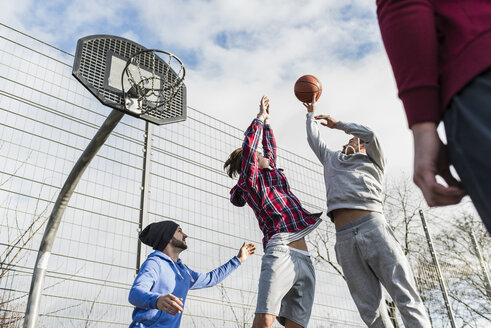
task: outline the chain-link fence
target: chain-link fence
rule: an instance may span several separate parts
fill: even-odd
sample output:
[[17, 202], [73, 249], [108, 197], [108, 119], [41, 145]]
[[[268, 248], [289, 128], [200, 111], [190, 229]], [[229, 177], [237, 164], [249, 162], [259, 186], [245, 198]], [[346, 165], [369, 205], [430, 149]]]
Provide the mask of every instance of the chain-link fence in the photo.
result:
[[[460, 206], [446, 210], [421, 210], [419, 192], [406, 180], [401, 180], [388, 188], [385, 206], [387, 219], [393, 228], [412, 266], [416, 283], [430, 318], [433, 327], [486, 327], [491, 325], [491, 289], [489, 279], [489, 262], [491, 258], [491, 239], [468, 200]], [[401, 320], [397, 318], [398, 324], [402, 327]]]
[[[170, 219], [178, 221], [189, 236], [189, 249], [182, 254], [183, 262], [196, 271], [209, 271], [231, 258], [245, 240], [254, 242], [260, 251], [218, 287], [190, 292], [182, 322], [182, 327], [249, 327], [254, 314], [261, 257], [261, 235], [252, 211], [229, 204], [229, 191], [234, 183], [222, 170], [223, 162], [232, 150], [240, 146], [243, 131], [193, 108], [188, 108], [188, 121], [162, 127], [148, 126], [142, 121], [129, 117], [122, 120], [86, 171], [73, 196], [63, 217], [49, 263], [41, 305], [39, 327], [126, 327], [131, 320], [132, 307], [126, 299], [140, 261], [144, 260], [150, 249], [143, 247], [140, 254], [137, 237], [139, 226], [158, 220]], [[0, 327], [21, 327], [35, 259], [44, 227], [58, 192], [74, 164], [109, 112], [109, 108], [103, 106], [71, 76], [72, 55], [0, 23], [0, 198]], [[482, 327], [490, 322], [490, 293], [484, 275], [490, 256], [489, 237], [476, 225], [469, 224], [446, 231], [442, 228], [433, 229], [436, 254], [441, 255], [439, 261], [457, 326]], [[387, 218], [394, 228], [413, 266], [417, 282], [435, 327], [451, 327], [435, 266], [417, 211], [419, 204], [401, 202], [396, 193], [389, 193], [386, 200]], [[309, 327], [363, 327], [333, 254], [333, 225], [326, 221], [309, 238], [310, 250], [316, 261], [317, 281], [315, 303]], [[278, 149], [278, 164], [285, 169], [295, 193], [310, 211], [324, 211], [324, 190], [321, 166], [284, 149]], [[464, 250], [458, 258], [448, 255], [446, 248]], [[446, 220], [429, 212], [432, 220]], [[400, 325], [400, 319], [394, 314], [394, 325]], [[142, 207], [142, 196], [147, 198], [148, 204]], [[145, 153], [149, 159], [144, 166]]]
[[[222, 169], [224, 161], [232, 150], [241, 145], [244, 131], [189, 107], [186, 122], [158, 127], [147, 127], [145, 122], [125, 116], [87, 169], [68, 205], [59, 229], [50, 259], [41, 303], [39, 327], [124, 327], [130, 324], [132, 307], [126, 300], [138, 265], [151, 250], [144, 246], [139, 255], [137, 235], [140, 224], [166, 219], [178, 221], [189, 236], [189, 248], [182, 255], [183, 261], [192, 269], [203, 272], [213, 269], [236, 254], [243, 241], [253, 241], [258, 247], [258, 252], [218, 287], [189, 292], [182, 327], [250, 327], [255, 307], [261, 255], [261, 233], [251, 209], [231, 206], [228, 192], [235, 182], [226, 176]], [[44, 227], [58, 193], [73, 165], [108, 114], [110, 109], [102, 105], [70, 75], [73, 56], [0, 23], [0, 200], [0, 327], [21, 327], [35, 259]], [[344, 281], [331, 268], [318, 266], [316, 299], [310, 327], [363, 327]], [[278, 150], [278, 164], [286, 170], [296, 194], [311, 211], [322, 211], [324, 190], [321, 167], [284, 149]], [[148, 206], [142, 208], [142, 197], [148, 197]], [[144, 153], [150, 157], [144, 167]]]

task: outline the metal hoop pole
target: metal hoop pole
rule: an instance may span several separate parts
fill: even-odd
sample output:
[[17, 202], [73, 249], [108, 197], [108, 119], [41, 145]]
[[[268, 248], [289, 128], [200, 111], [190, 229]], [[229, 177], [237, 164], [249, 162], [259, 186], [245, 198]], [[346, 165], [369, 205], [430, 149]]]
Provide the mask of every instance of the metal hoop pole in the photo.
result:
[[[145, 131], [145, 137], [143, 165], [142, 180], [141, 191], [140, 214], [139, 220], [138, 235], [142, 230], [148, 223], [148, 216], [150, 184], [150, 169], [152, 152], [153, 128], [152, 124], [150, 122], [146, 122]], [[137, 250], [136, 273], [137, 274], [144, 260], [143, 257], [143, 253], [142, 244], [139, 238], [137, 238]]]
[[61, 219], [73, 192], [84, 172], [101, 147], [124, 115], [120, 110], [113, 109], [73, 167], [64, 185], [59, 194], [52, 211], [41, 242], [32, 278], [25, 316], [23, 328], [35, 328], [39, 313], [39, 306], [43, 288], [45, 276], [51, 251]]

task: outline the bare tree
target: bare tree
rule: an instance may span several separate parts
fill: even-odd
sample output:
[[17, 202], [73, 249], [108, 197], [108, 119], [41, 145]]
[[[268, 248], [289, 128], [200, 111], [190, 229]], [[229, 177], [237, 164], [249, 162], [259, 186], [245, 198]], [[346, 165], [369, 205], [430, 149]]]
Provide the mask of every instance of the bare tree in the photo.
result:
[[240, 304], [232, 302], [230, 298], [229, 293], [226, 287], [221, 283], [216, 286], [220, 292], [222, 300], [226, 305], [233, 315], [234, 321], [234, 325], [238, 328], [245, 328], [251, 326], [254, 313], [254, 308], [252, 302], [252, 296], [247, 297], [241, 290], [240, 292], [241, 300]]
[[468, 202], [449, 210], [427, 209], [420, 193], [408, 177], [403, 177], [398, 180], [394, 180], [387, 183], [385, 195], [384, 210], [388, 222], [397, 236], [406, 255], [412, 266], [418, 288], [433, 324], [437, 326], [445, 326], [449, 319], [444, 303], [436, 269], [430, 254], [427, 243], [418, 214], [419, 209], [425, 209], [431, 223], [434, 244], [452, 304], [455, 317], [463, 327], [481, 327], [490, 324], [490, 318], [491, 304], [487, 290], [491, 289], [487, 283], [476, 253], [476, 249], [473, 245], [471, 231], [475, 235], [483, 256], [485, 263], [489, 263], [491, 241], [488, 234], [474, 214], [468, 214]]
[[333, 247], [335, 243], [335, 232], [333, 224], [325, 223], [327, 224], [321, 223], [315, 230], [308, 238], [307, 241], [310, 246], [309, 248], [311, 256], [315, 263], [320, 264], [326, 264], [329, 266], [338, 274], [345, 280], [345, 277], [339, 264], [337, 263], [336, 256], [334, 253]]
[[395, 232], [402, 247], [405, 255], [417, 252], [421, 249], [421, 242], [424, 236], [419, 219], [419, 210], [427, 208], [422, 197], [420, 192], [412, 182], [408, 176], [402, 175], [397, 179], [391, 180], [387, 180], [384, 193], [384, 214], [391, 229]]
[[[50, 203], [48, 202], [43, 205], [41, 198], [42, 192], [42, 187], [36, 199], [36, 203], [31, 220], [26, 227], [24, 223], [19, 218], [18, 211], [14, 211], [9, 214], [1, 216], [0, 224], [4, 230], [7, 239], [1, 243], [0, 262], [0, 284], [2, 292], [0, 296], [0, 327], [16, 327], [23, 322], [23, 310], [25, 306], [25, 302], [26, 292], [18, 292], [12, 285], [14, 278], [20, 274], [15, 268], [21, 260], [25, 260], [28, 255], [28, 249], [33, 238], [45, 224], [48, 218], [46, 215]], [[33, 151], [31, 151], [25, 160], [20, 163], [11, 174], [6, 174], [4, 179], [0, 181], [0, 186], [4, 186], [14, 178], [18, 172], [28, 161]], [[11, 204], [11, 198], [8, 196], [3, 200], [4, 208], [13, 208], [16, 206]]]
[[435, 241], [441, 254], [440, 259], [442, 269], [444, 273], [444, 277], [447, 282], [449, 296], [453, 301], [452, 305], [454, 309], [456, 318], [460, 320], [465, 327], [480, 327], [491, 325], [491, 297], [489, 279], [487, 272], [491, 258], [491, 239], [479, 219], [472, 213], [464, 212], [450, 218], [449, 223], [435, 237]]
[[[30, 275], [22, 269], [17, 269], [23, 266], [22, 262], [27, 261], [31, 253], [31, 244], [34, 238], [45, 225], [49, 217], [47, 214], [49, 209], [53, 202], [54, 194], [46, 196], [43, 183], [41, 188], [35, 199], [35, 205], [31, 216], [20, 210], [9, 211], [6, 215], [0, 215], [0, 224], [4, 230], [7, 239], [0, 244], [1, 248], [0, 257], [0, 288], [1, 292], [0, 299], [0, 327], [10, 328], [11, 327], [18, 327], [23, 324], [25, 307], [27, 300], [28, 292], [19, 291], [13, 282], [21, 276]], [[32, 150], [25, 160], [17, 166], [13, 172], [5, 175], [7, 176], [0, 182], [1, 187], [14, 179], [19, 171], [28, 161], [32, 153]], [[9, 209], [15, 209], [19, 206], [11, 203], [11, 198], [9, 194], [3, 201], [3, 207]], [[48, 290], [72, 277], [68, 277], [50, 285], [45, 286], [43, 290]], [[52, 311], [48, 314], [53, 314], [79, 305], [75, 305], [69, 307]]]
[[[100, 287], [95, 298], [91, 301], [90, 302], [90, 306], [85, 316], [85, 323], [84, 328], [89, 328], [91, 325], [91, 316], [93, 316], [93, 314], [96, 304], [98, 301], [101, 294], [105, 289], [109, 280], [109, 277], [112, 271], [112, 267], [111, 267], [107, 274], [102, 286], [100, 286]], [[105, 310], [101, 315], [100, 313], [99, 318], [102, 318], [107, 314], [108, 310]]]
[[[2, 279], [9, 271], [16, 262], [20, 254], [22, 254], [33, 238], [45, 224], [48, 218], [46, 215], [49, 205], [48, 203], [40, 212], [41, 213], [35, 215], [27, 228], [23, 229], [19, 229], [19, 222], [16, 214], [14, 212], [17, 231], [17, 235], [12, 240], [8, 240], [8, 244], [0, 255], [0, 279]], [[40, 203], [40, 195], [38, 195], [35, 212], [36, 214]], [[8, 218], [6, 227], [8, 227]]]
[[[36, 200], [36, 204], [33, 217], [27, 227], [22, 228], [22, 224], [18, 218], [17, 212], [11, 213], [11, 218], [15, 223], [15, 227], [11, 227], [9, 222], [11, 222], [8, 217], [4, 217], [4, 223], [1, 224], [8, 230], [8, 239], [0, 255], [0, 281], [2, 293], [0, 296], [0, 327], [18, 327], [23, 323], [26, 300], [28, 293], [19, 291], [12, 285], [14, 280], [22, 275], [27, 275], [27, 273], [17, 271], [17, 267], [22, 266], [20, 262], [28, 259], [30, 249], [30, 245], [34, 237], [45, 224], [48, 218], [46, 214], [51, 203], [47, 202], [43, 207], [41, 199], [42, 189]], [[44, 287], [45, 291], [67, 280], [63, 278], [61, 281]]]

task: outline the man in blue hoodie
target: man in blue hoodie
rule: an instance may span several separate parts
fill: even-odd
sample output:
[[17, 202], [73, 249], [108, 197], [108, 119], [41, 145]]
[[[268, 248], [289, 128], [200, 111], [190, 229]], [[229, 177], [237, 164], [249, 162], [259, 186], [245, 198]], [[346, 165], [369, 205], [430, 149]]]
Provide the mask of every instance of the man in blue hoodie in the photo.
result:
[[152, 247], [155, 251], [151, 253], [142, 265], [129, 294], [129, 302], [135, 306], [132, 316], [133, 320], [129, 328], [163, 327], [168, 328], [179, 328], [186, 297], [189, 289], [197, 289], [211, 287], [219, 283], [224, 279], [251, 255], [254, 254], [255, 248], [253, 244], [243, 244], [236, 256], [223, 265], [207, 273], [198, 273], [188, 268], [179, 258], [180, 253], [187, 248], [186, 240], [187, 236], [176, 222], [170, 221], [162, 221], [149, 224], [140, 234], [139, 239], [145, 244]]

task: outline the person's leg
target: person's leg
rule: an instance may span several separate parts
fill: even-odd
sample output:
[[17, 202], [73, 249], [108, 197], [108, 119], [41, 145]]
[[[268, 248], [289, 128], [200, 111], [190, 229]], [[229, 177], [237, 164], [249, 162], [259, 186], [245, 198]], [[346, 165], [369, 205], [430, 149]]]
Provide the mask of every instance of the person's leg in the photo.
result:
[[[382, 291], [380, 283], [376, 276], [365, 260], [363, 252], [364, 248], [370, 248], [373, 246], [363, 244], [363, 236], [359, 234], [359, 226], [354, 226], [336, 233], [336, 241], [335, 250], [338, 263], [341, 265], [349, 290], [362, 319], [368, 327], [381, 328], [392, 327], [382, 296]], [[367, 223], [365, 221], [362, 225]]]
[[252, 328], [271, 328], [276, 318], [276, 316], [274, 315], [262, 313], [256, 313], [253, 321]]
[[285, 328], [304, 328], [304, 326], [298, 324], [288, 319], [285, 319]]
[[294, 284], [283, 298], [281, 302], [281, 308], [277, 318], [279, 322], [289, 328], [307, 327], [309, 322], [314, 301], [315, 291], [315, 271], [312, 262], [308, 253], [304, 253], [291, 249], [290, 248], [291, 264], [295, 273], [295, 277]]
[[372, 223], [370, 230], [363, 234], [365, 238], [364, 242], [367, 249], [367, 259], [368, 263], [387, 291], [398, 308], [404, 323], [406, 327], [423, 328], [431, 328], [431, 324], [427, 315], [426, 310], [417, 290], [409, 263], [403, 253], [402, 249], [382, 215], [378, 215], [376, 219]]
[[453, 97], [451, 104], [445, 113], [444, 120], [450, 159], [458, 174], [465, 189], [471, 198], [489, 233], [491, 232], [491, 177], [491, 68], [476, 78]]
[[[276, 318], [276, 316], [268, 314], [255, 314], [255, 316], [253, 322], [252, 328], [267, 328], [272, 327], [273, 324]], [[284, 322], [285, 328], [304, 328], [304, 327], [286, 318]]]
[[288, 247], [277, 246], [266, 249], [265, 253], [262, 258], [261, 272], [259, 280], [257, 303], [255, 315], [253, 322], [253, 328], [262, 328], [271, 327], [276, 318], [280, 312], [281, 302], [284, 297], [294, 284], [295, 276], [295, 272], [291, 260]]

